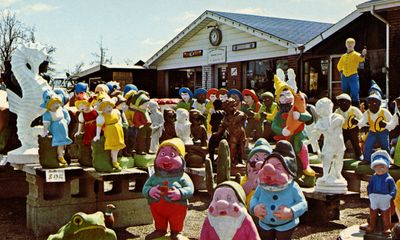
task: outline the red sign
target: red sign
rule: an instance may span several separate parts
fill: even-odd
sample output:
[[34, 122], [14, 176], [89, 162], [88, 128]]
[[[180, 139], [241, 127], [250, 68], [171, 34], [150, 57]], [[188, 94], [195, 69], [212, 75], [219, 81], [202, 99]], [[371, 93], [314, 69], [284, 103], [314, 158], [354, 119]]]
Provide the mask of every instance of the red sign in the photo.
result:
[[189, 51], [183, 52], [183, 57], [186, 58], [193, 57], [202, 56], [203, 54], [203, 50], [192, 50], [194, 51]]

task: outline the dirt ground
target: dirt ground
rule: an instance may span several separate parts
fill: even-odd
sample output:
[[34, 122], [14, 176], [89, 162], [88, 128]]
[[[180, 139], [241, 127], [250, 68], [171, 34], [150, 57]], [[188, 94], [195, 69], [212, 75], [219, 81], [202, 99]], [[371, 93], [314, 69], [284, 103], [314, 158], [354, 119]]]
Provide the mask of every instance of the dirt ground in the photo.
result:
[[[324, 224], [318, 224], [319, 219], [315, 219], [315, 223], [308, 225], [300, 224], [294, 234], [293, 239], [316, 240], [324, 239], [325, 240], [334, 240], [338, 237], [341, 230], [356, 224], [360, 224], [366, 221], [368, 214], [368, 206], [369, 202], [364, 192], [362, 192], [361, 199], [355, 199], [341, 204], [341, 219]], [[0, 200], [0, 239], [5, 240], [36, 240], [26, 228], [25, 199], [14, 199], [12, 200]], [[198, 192], [191, 200], [188, 214], [185, 225], [185, 235], [191, 239], [198, 239], [202, 224], [207, 212], [209, 197], [206, 192]], [[124, 229], [117, 229], [118, 240], [144, 239], [145, 235], [153, 230], [153, 225], [131, 227]], [[366, 183], [363, 182], [362, 189], [366, 189]]]

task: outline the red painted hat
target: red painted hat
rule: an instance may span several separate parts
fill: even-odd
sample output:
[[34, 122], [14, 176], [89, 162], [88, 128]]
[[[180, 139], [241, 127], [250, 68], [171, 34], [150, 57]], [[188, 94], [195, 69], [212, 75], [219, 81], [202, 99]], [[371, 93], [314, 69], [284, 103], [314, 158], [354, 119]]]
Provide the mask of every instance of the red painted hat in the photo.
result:
[[243, 96], [250, 95], [256, 103], [257, 102], [259, 101], [259, 100], [254, 90], [252, 89], [244, 89], [242, 92], [242, 94]]
[[218, 93], [218, 89], [216, 88], [210, 88], [209, 90], [208, 88], [207, 95], [207, 99], [209, 99], [211, 94], [217, 94]]
[[222, 88], [218, 90], [217, 94], [217, 98], [219, 98], [220, 95], [225, 95], [226, 94], [227, 95], [228, 94], [228, 90], [224, 88]]

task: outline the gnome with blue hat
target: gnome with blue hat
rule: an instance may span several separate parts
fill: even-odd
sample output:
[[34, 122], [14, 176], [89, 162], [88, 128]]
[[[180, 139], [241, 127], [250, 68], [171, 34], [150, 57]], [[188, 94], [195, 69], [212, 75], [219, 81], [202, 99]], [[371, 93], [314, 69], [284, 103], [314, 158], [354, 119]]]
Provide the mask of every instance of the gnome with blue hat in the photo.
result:
[[360, 128], [368, 126], [369, 128], [368, 135], [365, 142], [363, 151], [364, 155], [363, 162], [362, 160], [361, 164], [370, 164], [371, 160], [371, 156], [375, 143], [379, 143], [380, 147], [388, 152], [390, 151], [389, 138], [389, 132], [390, 130], [388, 124], [391, 121], [392, 117], [391, 113], [386, 109], [381, 106], [382, 98], [381, 91], [378, 91], [379, 85], [373, 85], [374, 90], [370, 90], [370, 94], [367, 101], [369, 110], [365, 111], [361, 119], [358, 124]]
[[383, 232], [386, 236], [390, 235], [391, 223], [391, 210], [390, 208], [392, 199], [394, 199], [396, 195], [396, 188], [394, 179], [390, 175], [388, 171], [390, 166], [391, 160], [390, 156], [387, 151], [382, 150], [378, 150], [372, 154], [371, 159], [371, 167], [375, 173], [370, 179], [367, 189], [370, 202], [370, 219], [366, 233], [372, 233], [375, 231], [375, 227], [377, 223], [378, 212], [380, 212], [383, 224]]
[[192, 101], [193, 95], [192, 91], [189, 88], [183, 87], [179, 89], [179, 96], [183, 99], [177, 104], [176, 109], [183, 108], [187, 110], [189, 112], [193, 105], [193, 99]]
[[64, 154], [65, 146], [71, 144], [72, 140], [68, 136], [68, 126], [71, 120], [68, 111], [62, 107], [62, 101], [61, 97], [51, 90], [46, 90], [43, 94], [43, 103], [39, 106], [48, 110], [42, 115], [44, 130], [41, 137], [47, 136], [49, 132], [52, 136], [52, 146], [57, 148], [57, 159], [59, 162], [60, 166], [66, 166], [68, 165], [64, 158]]
[[207, 113], [206, 108], [207, 102], [208, 104], [207, 94], [207, 90], [203, 88], [196, 88], [194, 92], [194, 98], [195, 98], [192, 108], [197, 110], [206, 117]]

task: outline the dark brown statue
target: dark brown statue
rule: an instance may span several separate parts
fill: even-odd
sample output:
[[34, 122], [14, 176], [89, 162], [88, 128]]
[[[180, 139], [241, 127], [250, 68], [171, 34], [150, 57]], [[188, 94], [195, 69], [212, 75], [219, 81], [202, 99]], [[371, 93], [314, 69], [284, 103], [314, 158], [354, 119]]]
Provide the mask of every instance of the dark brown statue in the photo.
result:
[[163, 113], [164, 119], [165, 120], [164, 127], [162, 134], [160, 138], [160, 142], [164, 141], [165, 140], [177, 137], [175, 129], [176, 114], [174, 110], [172, 109], [165, 109]]
[[195, 109], [191, 109], [189, 113], [189, 120], [191, 123], [191, 127], [190, 127], [192, 138], [194, 143], [200, 142], [200, 146], [206, 147], [207, 145], [207, 131], [204, 125], [205, 117], [200, 111]]

